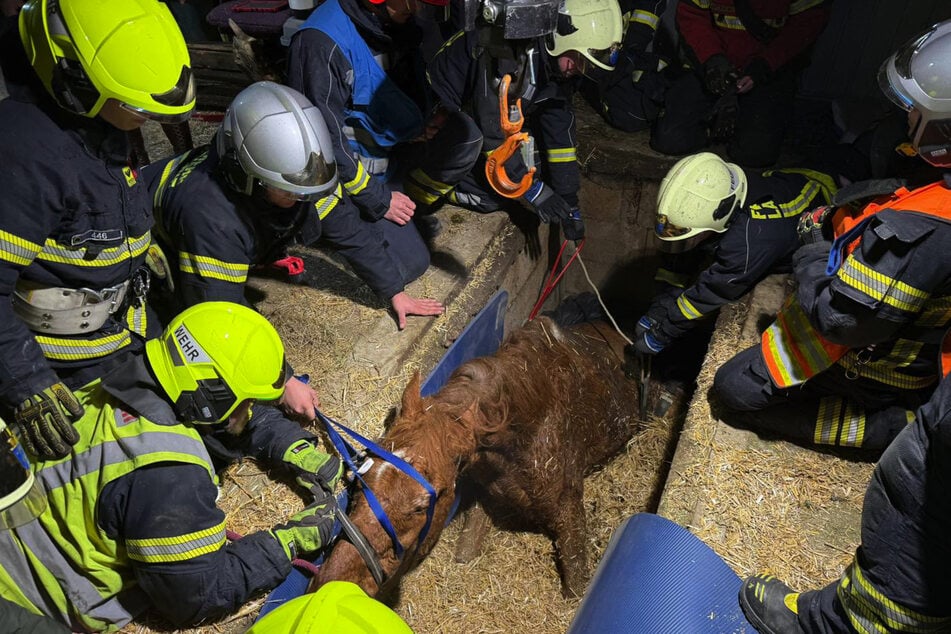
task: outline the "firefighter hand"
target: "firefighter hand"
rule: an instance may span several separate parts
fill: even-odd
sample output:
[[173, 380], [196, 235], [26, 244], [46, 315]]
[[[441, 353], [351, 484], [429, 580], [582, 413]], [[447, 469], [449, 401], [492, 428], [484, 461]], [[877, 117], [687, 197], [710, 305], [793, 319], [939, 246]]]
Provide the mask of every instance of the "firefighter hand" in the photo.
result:
[[708, 92], [717, 95], [722, 95], [734, 87], [737, 77], [736, 72], [728, 58], [723, 54], [719, 53], [710, 57], [703, 65], [702, 69], [704, 86]]
[[644, 337], [643, 336], [657, 326], [657, 321], [653, 318], [645, 314], [638, 321], [635, 327], [635, 337], [639, 339]]
[[390, 205], [384, 216], [386, 219], [399, 225], [404, 225], [412, 219], [415, 209], [415, 203], [407, 196], [401, 192], [393, 191], [391, 194]]
[[660, 341], [648, 330], [641, 335], [635, 338], [633, 343], [635, 350], [642, 354], [649, 355], [656, 355], [664, 349], [665, 344]]
[[279, 403], [286, 414], [299, 417], [308, 422], [314, 420], [316, 416], [316, 410], [320, 405], [320, 400], [318, 395], [312, 387], [295, 377], [291, 377], [286, 383], [284, 392]]
[[566, 219], [570, 217], [572, 210], [566, 201], [549, 187], [540, 181], [536, 180], [521, 199], [527, 207], [537, 215], [542, 222], [549, 223]]
[[293, 516], [283, 525], [276, 526], [270, 530], [271, 535], [281, 544], [290, 561], [306, 553], [314, 553], [326, 545], [331, 536], [334, 523], [334, 510], [337, 503], [329, 493], [324, 493], [317, 501]]
[[798, 221], [797, 230], [801, 244], [811, 244], [832, 241], [833, 237], [833, 233], [831, 219], [836, 208], [829, 206], [821, 206], [801, 214]]
[[69, 454], [71, 446], [79, 440], [79, 435], [73, 425], [74, 421], [84, 415], [84, 409], [74, 394], [62, 383], [56, 383], [27, 399], [14, 410], [14, 417], [20, 429], [20, 439], [26, 450], [34, 456], [44, 460], [59, 459]]
[[433, 316], [442, 314], [445, 310], [442, 303], [436, 300], [428, 298], [416, 298], [403, 291], [394, 295], [391, 300], [391, 304], [396, 315], [399, 330], [403, 330], [406, 325], [406, 317], [411, 315], [424, 316]]
[[573, 241], [576, 243], [580, 242], [585, 236], [585, 226], [579, 208], [572, 209], [569, 217], [561, 221], [563, 231], [565, 239]]
[[342, 474], [343, 468], [342, 462], [335, 456], [322, 452], [309, 439], [301, 439], [293, 444], [287, 449], [282, 457], [283, 461], [294, 475], [297, 483], [301, 486], [311, 491], [315, 497], [320, 497], [323, 492], [333, 493], [335, 487]]
[[761, 85], [767, 83], [772, 73], [772, 70], [767, 62], [762, 58], [754, 58], [746, 67], [742, 72], [740, 77], [737, 81], [737, 93], [742, 94], [747, 93], [757, 85]]

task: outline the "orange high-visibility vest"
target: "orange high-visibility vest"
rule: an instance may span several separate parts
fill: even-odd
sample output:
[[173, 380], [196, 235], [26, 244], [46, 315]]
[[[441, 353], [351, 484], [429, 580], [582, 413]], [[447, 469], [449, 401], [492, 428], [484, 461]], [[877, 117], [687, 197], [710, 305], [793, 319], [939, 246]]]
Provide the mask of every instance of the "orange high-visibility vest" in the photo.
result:
[[[789, 297], [773, 323], [761, 336], [761, 350], [772, 381], [781, 389], [798, 385], [831, 366], [851, 348], [827, 340], [812, 326], [795, 293]], [[930, 215], [951, 222], [951, 189], [940, 181], [911, 191], [903, 187], [890, 195], [880, 197], [857, 212], [847, 207], [840, 208], [832, 218], [834, 235], [838, 238], [883, 209], [915, 212]], [[941, 347], [941, 369], [943, 375], [951, 371], [951, 342], [946, 334]], [[845, 255], [851, 254], [861, 242], [861, 233], [843, 247]]]

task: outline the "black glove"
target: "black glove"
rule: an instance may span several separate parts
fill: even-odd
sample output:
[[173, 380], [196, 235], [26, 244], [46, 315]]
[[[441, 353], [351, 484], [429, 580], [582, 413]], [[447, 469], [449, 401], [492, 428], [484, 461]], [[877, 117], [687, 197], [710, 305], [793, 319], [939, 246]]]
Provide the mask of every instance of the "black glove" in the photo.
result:
[[753, 82], [755, 86], [768, 83], [772, 75], [772, 70], [768, 62], [762, 58], [756, 57], [748, 64], [741, 74], [745, 76], [749, 76]]
[[667, 342], [662, 339], [656, 331], [657, 321], [648, 315], [644, 315], [638, 321], [635, 328], [635, 336], [633, 344], [634, 349], [641, 354], [650, 355], [654, 355], [662, 351], [665, 347]]
[[19, 438], [28, 452], [41, 460], [49, 460], [62, 458], [69, 454], [71, 446], [79, 440], [79, 435], [72, 423], [84, 414], [84, 409], [74, 394], [62, 383], [56, 383], [27, 399], [14, 410], [14, 418], [19, 428]]
[[305, 553], [314, 553], [326, 545], [331, 536], [334, 523], [334, 513], [337, 501], [328, 493], [324, 493], [324, 497], [320, 499], [292, 517], [285, 524], [273, 527], [270, 532], [282, 545], [290, 561]]
[[708, 92], [717, 95], [722, 95], [735, 86], [737, 75], [735, 70], [732, 64], [724, 54], [719, 53], [710, 57], [703, 65], [703, 76], [704, 86]]
[[327, 454], [317, 449], [312, 442], [307, 439], [301, 439], [290, 446], [281, 458], [295, 476], [297, 483], [311, 491], [315, 496], [319, 496], [322, 491], [333, 492], [337, 482], [341, 476], [343, 468], [341, 461], [335, 456]]
[[549, 187], [540, 181], [536, 180], [521, 199], [531, 211], [537, 214], [542, 222], [549, 223], [566, 219], [570, 217], [572, 210], [566, 201]]
[[578, 242], [585, 238], [585, 226], [579, 208], [573, 208], [568, 218], [562, 220], [561, 223], [565, 239]]
[[833, 231], [831, 219], [836, 209], [831, 206], [821, 206], [809, 211], [804, 212], [800, 215], [797, 227], [797, 231], [801, 244], [812, 244], [820, 242], [828, 242], [833, 240]]

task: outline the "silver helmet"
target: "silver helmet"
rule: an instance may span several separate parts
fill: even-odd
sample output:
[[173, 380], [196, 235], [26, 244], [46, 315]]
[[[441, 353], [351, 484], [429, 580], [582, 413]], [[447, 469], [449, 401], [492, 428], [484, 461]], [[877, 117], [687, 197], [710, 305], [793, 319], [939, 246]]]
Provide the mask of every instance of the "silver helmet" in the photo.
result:
[[332, 193], [337, 184], [337, 174], [329, 132], [320, 111], [302, 94], [286, 86], [262, 80], [247, 87], [238, 94], [229, 106], [216, 137], [221, 171], [229, 185], [239, 192], [251, 195], [256, 183], [288, 193], [301, 200], [313, 201]]
[[914, 148], [923, 159], [936, 167], [951, 167], [951, 19], [935, 25], [906, 44], [884, 61], [879, 72], [879, 85], [888, 98], [900, 107], [910, 113], [910, 139]]

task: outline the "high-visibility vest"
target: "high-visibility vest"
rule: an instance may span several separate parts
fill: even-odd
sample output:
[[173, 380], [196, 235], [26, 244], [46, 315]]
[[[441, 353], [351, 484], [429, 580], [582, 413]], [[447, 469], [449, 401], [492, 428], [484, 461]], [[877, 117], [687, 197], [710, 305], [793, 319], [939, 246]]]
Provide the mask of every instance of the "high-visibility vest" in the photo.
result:
[[[788, 388], [802, 383], [831, 366], [849, 351], [850, 347], [828, 341], [812, 326], [795, 293], [789, 297], [773, 323], [761, 336], [761, 350], [772, 381], [780, 388]], [[858, 212], [846, 207], [838, 209], [832, 219], [835, 238], [826, 273], [833, 276], [840, 263], [860, 245], [862, 232], [870, 219], [881, 210], [906, 211], [925, 214], [951, 222], [951, 191], [942, 180], [911, 191], [903, 187], [868, 204]], [[942, 343], [941, 366], [942, 375], [951, 371], [951, 343], [947, 335]]]
[[[77, 631], [116, 631], [149, 606], [148, 599], [137, 585], [131, 568], [129, 544], [113, 540], [98, 526], [98, 498], [107, 484], [141, 467], [162, 462], [188, 463], [206, 468], [211, 481], [216, 482], [210, 458], [200, 437], [193, 428], [183, 425], [158, 425], [123, 409], [96, 382], [76, 392], [86, 412], [75, 424], [80, 437], [70, 456], [60, 460], [40, 462], [34, 465], [35, 475], [46, 488], [49, 507], [39, 518], [13, 530], [0, 531], [0, 596], [38, 614], [52, 616]], [[169, 539], [162, 547], [168, 550], [180, 546]], [[224, 542], [223, 525], [219, 541]]]

